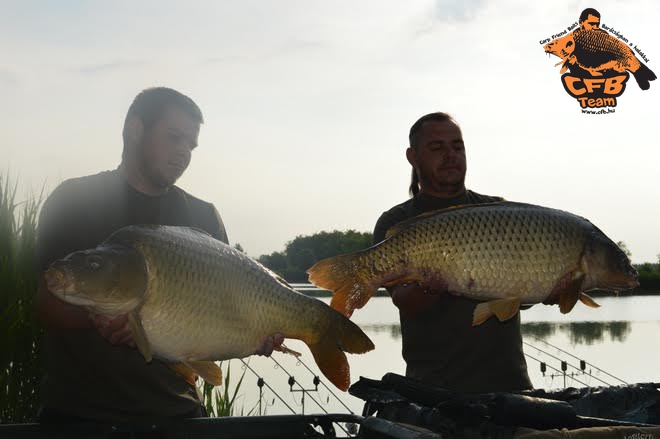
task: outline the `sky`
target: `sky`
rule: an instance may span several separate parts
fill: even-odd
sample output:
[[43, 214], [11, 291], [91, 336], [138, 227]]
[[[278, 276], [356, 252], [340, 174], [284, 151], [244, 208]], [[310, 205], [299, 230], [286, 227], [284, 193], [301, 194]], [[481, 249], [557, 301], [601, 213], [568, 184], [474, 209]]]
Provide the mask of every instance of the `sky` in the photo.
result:
[[223, 218], [231, 243], [239, 243], [253, 257], [281, 250], [293, 238], [326, 230], [371, 231], [380, 213], [406, 200], [411, 168], [405, 158], [409, 127], [420, 115], [435, 111], [450, 112], [461, 125], [468, 158], [467, 187], [481, 193], [562, 209], [586, 217], [615, 241], [625, 241], [635, 262], [655, 262], [660, 251], [659, 163], [660, 130], [658, 105], [660, 81], [652, 82], [650, 89], [642, 92], [632, 78], [612, 115], [582, 114], [577, 101], [563, 90], [558, 59], [545, 54], [541, 42], [576, 22], [582, 9], [594, 6], [601, 14], [601, 23], [613, 28], [645, 53], [648, 67], [660, 75], [660, 40], [655, 29], [660, 17], [660, 2], [653, 0], [617, 1], [428, 0], [326, 1], [317, 0], [241, 1], [10, 1], [0, 0], [0, 171], [19, 178], [20, 196], [52, 190], [60, 181], [118, 167], [121, 151], [121, 129], [128, 106], [138, 91], [153, 86], [170, 86], [194, 98], [206, 117], [191, 165], [178, 184], [190, 193], [215, 204]]

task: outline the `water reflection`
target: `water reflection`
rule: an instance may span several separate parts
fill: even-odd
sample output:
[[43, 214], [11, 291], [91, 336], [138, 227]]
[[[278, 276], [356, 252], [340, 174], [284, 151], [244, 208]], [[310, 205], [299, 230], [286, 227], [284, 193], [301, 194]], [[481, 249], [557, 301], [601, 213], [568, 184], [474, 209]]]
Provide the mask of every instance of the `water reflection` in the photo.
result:
[[362, 330], [368, 333], [373, 334], [389, 334], [392, 340], [397, 340], [401, 338], [401, 333], [400, 324], [361, 324], [360, 326]]
[[[630, 322], [624, 321], [612, 321], [608, 322], [574, 322], [564, 323], [544, 322], [524, 323], [520, 326], [523, 337], [546, 339], [558, 334], [563, 333], [567, 335], [572, 345], [590, 345], [603, 343], [605, 341], [624, 342], [632, 330]], [[394, 340], [399, 340], [401, 336], [400, 324], [361, 324], [362, 329], [371, 334], [387, 334]]]
[[559, 332], [563, 333], [567, 335], [572, 345], [588, 345], [599, 344], [607, 340], [619, 342], [624, 342], [632, 330], [630, 322], [624, 321], [612, 321], [608, 322], [582, 322], [560, 323], [536, 322], [538, 323], [525, 323], [521, 325], [521, 329], [523, 337], [533, 337], [543, 339], [549, 338]]

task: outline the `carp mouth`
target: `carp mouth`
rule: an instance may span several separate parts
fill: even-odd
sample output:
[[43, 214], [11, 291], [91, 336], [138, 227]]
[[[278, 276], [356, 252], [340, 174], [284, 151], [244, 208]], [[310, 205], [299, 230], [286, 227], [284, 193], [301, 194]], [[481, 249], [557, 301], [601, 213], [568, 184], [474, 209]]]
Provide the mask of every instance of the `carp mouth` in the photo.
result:
[[71, 283], [68, 279], [70, 279], [70, 275], [65, 268], [50, 267], [45, 271], [44, 276], [48, 290], [52, 293], [60, 295], [63, 295], [66, 290], [70, 287]]
[[54, 295], [65, 302], [75, 305], [88, 306], [94, 305], [94, 302], [88, 298], [78, 294], [73, 290], [72, 273], [65, 267], [60, 267], [52, 266], [45, 271], [44, 276], [48, 290]]

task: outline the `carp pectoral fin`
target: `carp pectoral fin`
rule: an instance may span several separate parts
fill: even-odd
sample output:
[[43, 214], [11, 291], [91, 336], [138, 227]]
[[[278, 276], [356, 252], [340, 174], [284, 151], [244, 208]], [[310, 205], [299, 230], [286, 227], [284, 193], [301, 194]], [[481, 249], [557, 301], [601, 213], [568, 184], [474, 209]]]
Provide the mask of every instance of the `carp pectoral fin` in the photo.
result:
[[472, 325], [477, 326], [485, 322], [489, 318], [494, 315], [489, 306], [489, 302], [484, 302], [478, 304], [475, 308], [473, 315], [473, 320]]
[[512, 318], [519, 312], [521, 301], [519, 297], [513, 297], [489, 302], [489, 306], [500, 322], [508, 320]]
[[494, 315], [498, 318], [499, 321], [505, 321], [510, 319], [518, 313], [521, 303], [520, 298], [516, 297], [499, 299], [478, 304], [475, 309], [473, 316], [473, 326], [478, 326]]
[[283, 344], [279, 346], [275, 346], [273, 350], [281, 352], [286, 354], [290, 354], [297, 358], [301, 357], [301, 353], [298, 352], [294, 350], [290, 349]]
[[146, 336], [146, 334], [139, 318], [133, 312], [128, 314], [128, 318], [129, 326], [131, 330], [133, 338], [138, 350], [143, 356], [147, 362], [151, 362], [152, 358], [152, 354], [151, 347]]
[[174, 363], [169, 365], [170, 369], [171, 369], [178, 374], [184, 378], [190, 385], [195, 386], [196, 382], [197, 375], [195, 371], [185, 364], [181, 363]]
[[579, 299], [582, 303], [589, 307], [593, 308], [597, 308], [601, 306], [593, 299], [593, 298], [588, 295], [584, 293], [581, 293]]
[[577, 302], [580, 296], [580, 294], [578, 291], [572, 292], [569, 291], [561, 294], [559, 300], [560, 311], [564, 314], [569, 313]]
[[215, 362], [211, 361], [187, 361], [183, 363], [195, 373], [201, 377], [206, 381], [214, 385], [214, 386], [218, 386], [222, 384], [222, 370]]
[[559, 304], [561, 313], [565, 314], [571, 311], [581, 296], [580, 290], [585, 274], [583, 271], [577, 271], [573, 274], [571, 279], [560, 294], [559, 299]]

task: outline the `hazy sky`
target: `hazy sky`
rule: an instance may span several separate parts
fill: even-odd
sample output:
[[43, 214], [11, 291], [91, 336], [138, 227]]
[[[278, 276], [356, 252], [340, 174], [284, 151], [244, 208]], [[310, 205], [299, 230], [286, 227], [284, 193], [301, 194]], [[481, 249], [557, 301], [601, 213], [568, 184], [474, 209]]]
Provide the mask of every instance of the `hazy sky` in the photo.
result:
[[587, 217], [613, 239], [626, 241], [635, 262], [654, 261], [660, 251], [659, 154], [660, 122], [658, 107], [660, 79], [643, 92], [632, 78], [613, 115], [586, 115], [562, 87], [557, 58], [546, 55], [540, 42], [576, 22], [582, 9], [595, 6], [607, 26], [612, 27], [644, 51], [650, 68], [660, 75], [660, 42], [656, 28], [660, 18], [660, 1], [643, 1], [363, 1], [82, 1], [16, 1], [0, 1], [0, 124], [1, 171], [20, 176], [22, 195], [45, 184], [48, 192], [61, 180], [115, 168], [120, 161], [122, 120], [133, 97], [144, 88], [160, 85], [173, 87], [192, 97], [202, 108], [206, 120], [190, 168], [179, 183], [182, 188], [217, 205], [233, 243], [239, 242], [252, 257], [278, 250], [297, 235], [333, 229], [370, 231], [381, 212], [406, 199], [410, 168], [404, 157], [409, 127], [420, 115], [434, 111], [450, 111], [461, 124], [468, 153], [467, 187], [479, 192], [567, 210]]

